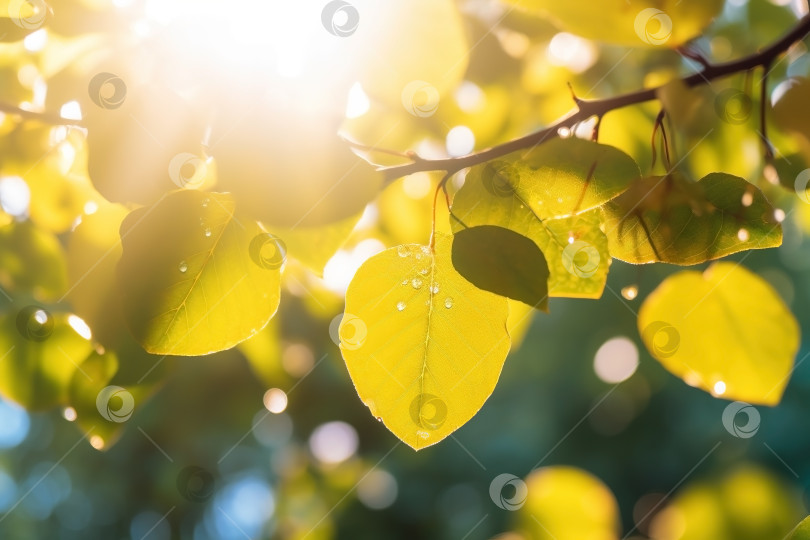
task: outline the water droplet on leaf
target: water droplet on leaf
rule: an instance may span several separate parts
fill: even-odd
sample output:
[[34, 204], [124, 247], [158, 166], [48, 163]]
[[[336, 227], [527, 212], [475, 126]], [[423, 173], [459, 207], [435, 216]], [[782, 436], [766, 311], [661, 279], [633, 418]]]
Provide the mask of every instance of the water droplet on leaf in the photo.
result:
[[178, 268], [181, 273], [185, 273], [188, 269], [188, 266], [186, 262], [185, 261], [181, 261]]
[[449, 309], [453, 307], [454, 303], [453, 299], [449, 297], [446, 299], [444, 304], [447, 309]]
[[401, 301], [397, 303], [397, 307], [396, 305], [398, 311], [403, 311], [406, 307], [406, 303], [402, 301]]

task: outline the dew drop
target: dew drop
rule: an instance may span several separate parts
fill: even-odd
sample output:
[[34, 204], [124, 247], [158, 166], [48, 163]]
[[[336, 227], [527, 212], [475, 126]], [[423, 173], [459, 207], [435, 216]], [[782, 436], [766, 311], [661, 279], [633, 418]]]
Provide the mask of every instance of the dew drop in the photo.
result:
[[631, 285], [623, 288], [621, 291], [622, 296], [627, 300], [634, 300], [638, 295], [638, 287], [635, 285]]
[[420, 289], [423, 283], [422, 279], [414, 278], [411, 283], [412, 287], [415, 289]]
[[406, 303], [402, 301], [399, 301], [396, 306], [398, 311], [403, 311], [406, 307]]
[[210, 199], [206, 198], [202, 201], [202, 206], [203, 208], [207, 208], [209, 204], [209, 200]]
[[186, 262], [185, 261], [181, 261], [178, 268], [181, 273], [185, 273], [188, 269], [188, 266]]
[[427, 268], [426, 268], [419, 270], [419, 273], [424, 276], [428, 274], [428, 272], [429, 272]]
[[430, 291], [432, 294], [436, 294], [438, 293], [440, 289], [439, 284], [435, 283], [430, 287]]
[[409, 281], [406, 279], [404, 280], [403, 280], [401, 284], [404, 285], [408, 285]]
[[376, 417], [376, 419], [378, 422], [382, 422], [384, 420], [380, 417]]
[[423, 254], [428, 255], [432, 254], [431, 253], [431, 250], [429, 246], [421, 246], [421, 250]]
[[739, 228], [737, 235], [738, 239], [742, 242], [746, 242], [750, 239], [750, 235], [747, 229], [741, 228], [740, 230]]
[[204, 230], [204, 235], [207, 237], [211, 237], [212, 233], [211, 229], [207, 227]]
[[449, 297], [445, 300], [444, 304], [447, 309], [449, 309], [453, 307], [454, 303], [453, 299]]
[[424, 439], [428, 439], [429, 437], [429, 433], [425, 431], [420, 431], [422, 430], [418, 431], [417, 430], [417, 434], [420, 438]]
[[410, 256], [410, 251], [406, 246], [402, 245], [399, 245], [397, 249], [398, 255], [403, 258]]

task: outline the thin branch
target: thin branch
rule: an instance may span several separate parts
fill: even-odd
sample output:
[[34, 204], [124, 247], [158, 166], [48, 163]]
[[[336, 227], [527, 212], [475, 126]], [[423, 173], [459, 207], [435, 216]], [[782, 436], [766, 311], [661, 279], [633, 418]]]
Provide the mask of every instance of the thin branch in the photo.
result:
[[[451, 174], [466, 168], [498, 158], [514, 152], [531, 148], [550, 138], [556, 137], [559, 128], [569, 128], [593, 116], [602, 116], [611, 111], [657, 99], [657, 94], [661, 87], [654, 87], [600, 100], [585, 100], [578, 98], [577, 109], [548, 127], [497, 146], [464, 156], [440, 159], [414, 159], [411, 163], [381, 168], [387, 182], [418, 172], [429, 171], [443, 171]], [[682, 83], [688, 87], [696, 87], [730, 75], [769, 65], [779, 56], [810, 33], [810, 14], [800, 20], [795, 27], [781, 38], [759, 52], [736, 60], [720, 64], [709, 64], [701, 71], [681, 79]]]

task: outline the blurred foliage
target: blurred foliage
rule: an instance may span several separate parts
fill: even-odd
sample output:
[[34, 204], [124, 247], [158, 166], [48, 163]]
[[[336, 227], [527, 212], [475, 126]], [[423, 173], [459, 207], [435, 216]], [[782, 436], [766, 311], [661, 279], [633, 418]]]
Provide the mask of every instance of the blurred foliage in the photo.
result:
[[[1, 0], [0, 10], [0, 328], [0, 538], [27, 538], [532, 539], [781, 540], [810, 512], [807, 401], [810, 377], [800, 337], [810, 321], [808, 57], [801, 42], [769, 66], [767, 83], [760, 68], [687, 89], [679, 80], [700, 69], [700, 58], [722, 63], [754, 53], [784, 35], [808, 11], [806, 2], [757, 0], [607, 2], [599, 7], [577, 0], [418, 0], [397, 3], [362, 0], [233, 5], [219, 0]], [[572, 96], [591, 101], [660, 85], [655, 101], [614, 110], [559, 132], [544, 142], [444, 178], [431, 171], [388, 182], [372, 167], [454, 157], [496, 146], [551, 124], [576, 108]], [[763, 110], [775, 157], [764, 158], [759, 112]], [[630, 266], [624, 262], [699, 265], [694, 272], [667, 265]], [[452, 233], [468, 238], [454, 256]], [[806, 522], [790, 538], [804, 538]]]

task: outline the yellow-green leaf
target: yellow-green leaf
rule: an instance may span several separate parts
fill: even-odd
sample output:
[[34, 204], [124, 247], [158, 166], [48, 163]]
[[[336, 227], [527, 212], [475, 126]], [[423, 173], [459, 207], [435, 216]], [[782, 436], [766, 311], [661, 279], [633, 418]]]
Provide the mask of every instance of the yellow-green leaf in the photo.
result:
[[279, 303], [281, 270], [286, 256], [277, 238], [262, 231], [256, 223], [236, 215], [234, 202], [230, 195], [192, 191], [181, 191], [170, 194], [151, 207], [139, 209], [127, 216], [121, 227], [123, 253], [119, 266], [119, 286], [122, 293], [125, 318], [134, 336], [147, 351], [154, 354], [201, 355], [228, 349], [260, 331], [275, 313]]
[[[515, 166], [505, 161], [498, 161], [470, 169], [463, 186], [453, 199], [453, 215], [450, 220], [453, 231], [459, 231], [465, 226], [490, 224], [508, 228], [532, 239], [542, 251], [548, 262], [550, 272], [549, 285], [549, 296], [595, 298], [601, 297], [606, 282], [610, 261], [607, 239], [600, 228], [601, 218], [598, 210], [591, 210], [575, 215], [553, 219], [544, 217], [544, 205], [558, 201], [551, 196], [567, 196], [568, 214], [577, 204], [583, 191], [593, 189], [598, 166], [594, 171], [591, 183], [587, 186], [582, 183], [566, 191], [557, 181], [550, 179], [554, 172], [549, 170], [542, 176], [520, 174]], [[591, 204], [602, 204], [625, 188], [631, 181], [639, 176], [638, 168], [630, 158], [609, 147], [607, 147], [623, 178], [606, 175], [601, 177], [606, 189], [602, 190], [602, 195], [587, 197]], [[573, 143], [575, 147], [602, 150], [595, 143], [581, 141]], [[587, 178], [589, 167], [581, 173]], [[550, 186], [556, 191], [546, 191], [546, 185]]]
[[712, 173], [696, 183], [687, 180], [679, 174], [674, 173], [664, 177], [650, 177], [637, 182], [630, 190], [602, 208], [611, 256], [632, 263], [664, 262], [683, 265], [691, 265], [715, 259], [744, 250], [769, 248], [782, 245], [782, 229], [774, 214], [774, 209], [759, 189], [741, 178], [722, 173]]
[[548, 16], [563, 29], [590, 39], [622, 45], [644, 47], [676, 47], [695, 37], [722, 11], [724, 0], [648, 0], [629, 2], [625, 0], [602, 0], [596, 10], [590, 0], [571, 0], [562, 2], [557, 0], [505, 0], [509, 3], [526, 9], [538, 11]]
[[354, 61], [363, 68], [360, 77], [364, 89], [372, 96], [395, 108], [404, 107], [416, 116], [428, 116], [441, 105], [439, 98], [461, 81], [468, 64], [469, 46], [462, 16], [453, 0], [411, 0], [406, 3], [382, 3], [376, 0], [356, 0], [359, 22], [356, 33], [349, 38], [355, 49]]
[[369, 259], [357, 272], [346, 293], [346, 310], [339, 329], [341, 350], [351, 377], [362, 401], [396, 436], [417, 450], [439, 442], [472, 418], [493, 391], [510, 346], [507, 330], [507, 299], [476, 288], [455, 271], [451, 259], [451, 236], [438, 235], [434, 253], [428, 246], [405, 245], [383, 251]]
[[[795, 137], [800, 147], [805, 160], [810, 161], [810, 115], [806, 106], [810, 95], [810, 78], [798, 77], [790, 80], [788, 87], [773, 107], [773, 120], [777, 127]], [[803, 190], [807, 187], [802, 185]]]
[[810, 540], [810, 517], [803, 520], [790, 534], [786, 540]]
[[489, 225], [464, 228], [453, 236], [452, 261], [455, 268], [463, 277], [479, 288], [503, 296], [521, 301], [533, 307], [547, 311], [549, 269], [544, 255], [533, 241], [520, 234], [505, 228]]
[[668, 278], [646, 299], [639, 312], [638, 327], [647, 349], [669, 371], [691, 385], [724, 398], [772, 406], [779, 402], [789, 377], [799, 345], [799, 327], [794, 317], [777, 293], [761, 278], [737, 264], [722, 262], [713, 264], [705, 272], [683, 271]]
[[[555, 466], [542, 468], [534, 471], [525, 479], [525, 504], [518, 511], [523, 530], [533, 540], [581, 540], [586, 539], [617, 540], [620, 525], [618, 504], [610, 489], [600, 480], [591, 474], [578, 468], [563, 466]], [[508, 497], [506, 489], [492, 494]], [[504, 506], [511, 503], [509, 499], [501, 499]]]
[[0, 320], [0, 394], [30, 410], [45, 410], [66, 401], [70, 380], [77, 368], [92, 351], [92, 345], [71, 326], [71, 315], [63, 313], [51, 313], [45, 308], [36, 304], [25, 306], [19, 297], [13, 305], [15, 309], [9, 310]]
[[62, 246], [54, 235], [37, 227], [31, 222], [13, 222], [0, 228], [0, 285], [4, 290], [29, 293], [42, 300], [55, 300], [66, 291], [67, 284], [67, 273]]

